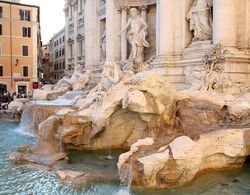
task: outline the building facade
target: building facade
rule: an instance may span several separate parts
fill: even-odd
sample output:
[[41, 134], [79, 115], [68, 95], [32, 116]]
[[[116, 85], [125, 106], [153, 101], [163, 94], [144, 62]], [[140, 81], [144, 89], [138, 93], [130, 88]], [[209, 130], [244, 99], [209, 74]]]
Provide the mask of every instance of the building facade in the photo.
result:
[[49, 53], [49, 44], [46, 44], [42, 46], [41, 51], [42, 54], [41, 55], [42, 72], [41, 81], [45, 83], [48, 82], [49, 82], [49, 74], [50, 70], [48, 69], [50, 69], [49, 58], [50, 58]]
[[39, 59], [41, 42], [40, 29], [40, 10], [38, 6], [28, 5], [19, 3], [19, 1], [0, 1], [0, 91], [6, 90], [12, 92], [31, 92], [34, 86], [36, 86], [38, 81], [38, 67], [40, 64]]
[[51, 38], [50, 43], [46, 45], [46, 49], [49, 53], [49, 58], [43, 66], [44, 79], [46, 82], [50, 82], [55, 83], [59, 80], [63, 78], [65, 74], [65, 67], [66, 69], [65, 62], [65, 32], [64, 28], [63, 28]]
[[85, 63], [85, 54], [84, 27], [84, 14], [85, 0], [66, 0], [65, 3], [65, 38], [66, 42], [65, 46], [66, 60], [66, 70], [70, 70], [74, 69], [74, 64], [76, 63], [84, 65]]
[[[137, 35], [133, 37], [130, 30], [125, 31], [118, 36], [119, 32], [125, 28], [131, 20], [131, 8], [135, 8], [138, 12], [140, 16], [147, 24], [146, 40], [149, 46], [145, 48], [143, 52], [144, 60], [152, 65], [155, 70], [167, 77], [169, 81], [179, 89], [184, 89], [189, 88], [194, 80], [195, 75], [201, 71], [204, 64], [204, 56], [218, 44], [229, 51], [224, 63], [224, 71], [234, 82], [241, 83], [245, 83], [250, 81], [250, 7], [250, 0], [146, 0], [86, 0], [82, 1], [71, 0], [67, 0], [65, 5], [66, 23], [66, 33], [67, 47], [77, 55], [77, 36], [83, 35], [84, 39], [84, 67], [97, 73], [104, 61], [125, 62], [130, 59], [132, 50], [130, 37], [140, 39]], [[67, 64], [77, 62], [77, 57], [67, 52]], [[79, 20], [83, 23], [83, 31], [79, 29]]]

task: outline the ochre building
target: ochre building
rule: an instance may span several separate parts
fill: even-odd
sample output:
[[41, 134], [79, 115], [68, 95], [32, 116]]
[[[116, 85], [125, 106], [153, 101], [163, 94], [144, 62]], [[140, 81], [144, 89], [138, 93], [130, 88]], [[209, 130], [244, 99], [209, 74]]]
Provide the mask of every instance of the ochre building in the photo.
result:
[[37, 71], [39, 63], [39, 58], [41, 41], [39, 20], [40, 16], [39, 14], [40, 10], [38, 6], [28, 5], [19, 3], [19, 1], [0, 1], [0, 92], [3, 91], [18, 92], [22, 93], [26, 92], [32, 92], [33, 87], [37, 85], [38, 80], [38, 76]]

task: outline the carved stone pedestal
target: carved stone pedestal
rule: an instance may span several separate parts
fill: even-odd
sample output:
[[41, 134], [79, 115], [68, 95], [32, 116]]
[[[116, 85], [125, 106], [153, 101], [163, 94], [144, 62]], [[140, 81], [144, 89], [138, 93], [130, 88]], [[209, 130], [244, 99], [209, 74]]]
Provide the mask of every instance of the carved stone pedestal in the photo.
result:
[[209, 39], [208, 41], [204, 41], [192, 42], [189, 47], [184, 49], [183, 54], [183, 59], [186, 60], [191, 59], [195, 59], [204, 57], [207, 52], [211, 51], [214, 47], [214, 46]]

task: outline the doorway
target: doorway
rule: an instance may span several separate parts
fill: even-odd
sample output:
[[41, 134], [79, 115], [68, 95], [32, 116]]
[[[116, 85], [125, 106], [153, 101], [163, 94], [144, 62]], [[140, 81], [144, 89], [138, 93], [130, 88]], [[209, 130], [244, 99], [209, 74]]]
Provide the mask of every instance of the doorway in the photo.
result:
[[27, 90], [27, 86], [25, 85], [19, 85], [18, 88], [18, 94], [26, 94]]
[[7, 85], [5, 84], [0, 83], [0, 92], [1, 94], [5, 92], [6, 90], [7, 92]]

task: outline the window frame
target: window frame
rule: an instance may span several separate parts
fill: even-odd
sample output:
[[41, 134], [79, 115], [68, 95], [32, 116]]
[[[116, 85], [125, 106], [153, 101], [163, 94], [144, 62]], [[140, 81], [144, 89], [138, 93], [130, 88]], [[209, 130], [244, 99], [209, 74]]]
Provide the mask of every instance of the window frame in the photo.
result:
[[[27, 45], [22, 45], [22, 56], [28, 57], [29, 55], [29, 46]], [[24, 47], [27, 47], [27, 55], [24, 55]]]
[[[23, 26], [22, 29], [22, 37], [27, 38], [31, 38], [31, 27], [27, 27]], [[26, 35], [25, 36], [24, 31], [26, 31]]]
[[3, 35], [3, 26], [1, 22], [0, 25], [0, 35]]
[[20, 9], [20, 19], [23, 21], [30, 21], [30, 20], [31, 16], [30, 18], [31, 12], [32, 11], [28, 10]]
[[[29, 66], [28, 65], [24, 65], [23, 67], [22, 65], [22, 76], [25, 77], [29, 77]], [[27, 68], [27, 75], [25, 75], [25, 68]]]
[[2, 69], [4, 69], [2, 64], [1, 66], [0, 64], [0, 77], [3, 77], [4, 75], [4, 70]]

